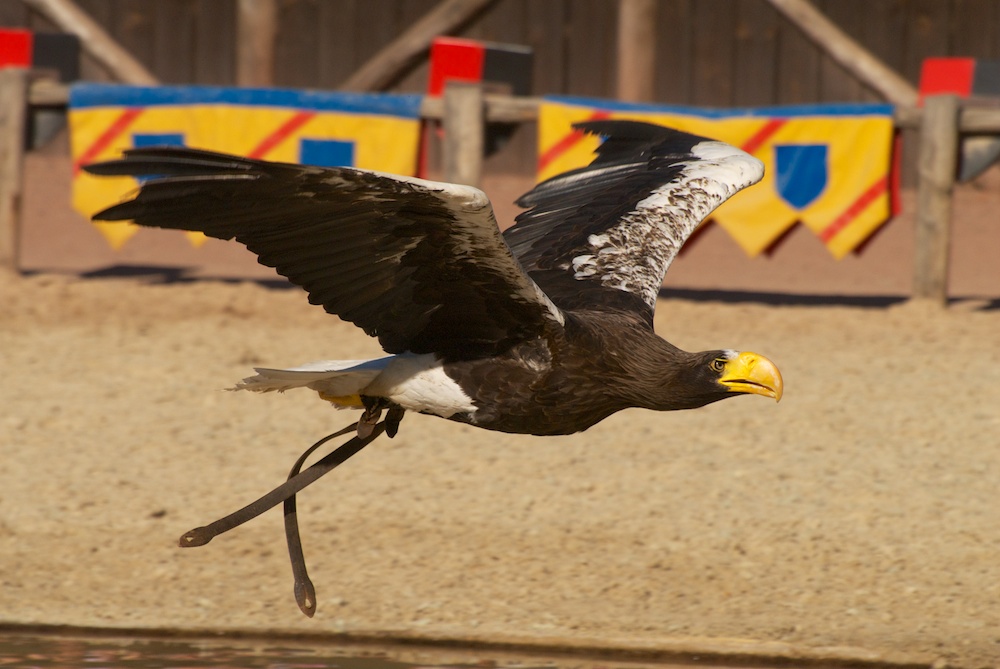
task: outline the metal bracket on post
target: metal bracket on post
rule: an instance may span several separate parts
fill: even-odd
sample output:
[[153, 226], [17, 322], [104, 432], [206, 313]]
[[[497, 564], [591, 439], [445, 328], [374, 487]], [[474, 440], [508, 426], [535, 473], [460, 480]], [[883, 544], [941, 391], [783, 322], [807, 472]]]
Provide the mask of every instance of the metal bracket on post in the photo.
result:
[[444, 112], [443, 117], [444, 139], [443, 164], [445, 181], [479, 187], [483, 169], [485, 125], [484, 114], [484, 97], [482, 85], [478, 83], [448, 82], [444, 92]]
[[926, 97], [921, 121], [918, 166], [918, 184], [915, 241], [915, 265], [913, 297], [932, 300], [942, 306], [947, 304], [952, 192], [956, 179], [959, 144], [959, 101], [956, 95], [939, 95]]
[[17, 271], [22, 188], [22, 172], [26, 135], [26, 123], [28, 99], [28, 70], [16, 68], [0, 69], [0, 270]]

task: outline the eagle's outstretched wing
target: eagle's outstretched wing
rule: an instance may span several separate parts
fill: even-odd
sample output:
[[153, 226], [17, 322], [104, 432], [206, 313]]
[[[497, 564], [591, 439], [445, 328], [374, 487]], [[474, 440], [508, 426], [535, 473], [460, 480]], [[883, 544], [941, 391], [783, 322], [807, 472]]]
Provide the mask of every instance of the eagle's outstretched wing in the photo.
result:
[[198, 231], [219, 239], [236, 239], [258, 255], [261, 263], [275, 269], [308, 292], [310, 301], [375, 335], [387, 352], [439, 353], [453, 357], [487, 355], [542, 333], [548, 325], [563, 323], [563, 315], [522, 269], [501, 236], [488, 197], [478, 189], [350, 168], [325, 168], [266, 162], [192, 149], [163, 147], [128, 150], [122, 159], [86, 166], [94, 174], [148, 177], [133, 198], [96, 214], [98, 220], [134, 220], [138, 225]]
[[763, 178], [763, 163], [748, 154], [727, 144], [656, 125], [626, 120], [603, 120], [576, 124], [577, 130], [606, 137], [591, 165], [553, 177], [537, 186], [517, 202], [527, 209], [503, 235], [526, 271], [560, 308], [625, 309], [638, 312], [651, 322], [655, 301], [667, 269], [685, 240], [713, 210], [732, 195]]

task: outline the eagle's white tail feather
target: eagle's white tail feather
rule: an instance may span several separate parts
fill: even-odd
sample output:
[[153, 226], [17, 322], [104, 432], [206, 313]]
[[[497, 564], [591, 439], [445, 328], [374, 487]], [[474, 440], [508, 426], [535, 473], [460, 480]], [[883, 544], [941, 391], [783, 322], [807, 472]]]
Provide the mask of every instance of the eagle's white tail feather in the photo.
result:
[[394, 356], [388, 356], [379, 359], [363, 360], [320, 361], [308, 363], [297, 367], [285, 369], [255, 368], [256, 375], [244, 379], [232, 389], [236, 390], [249, 390], [257, 392], [285, 391], [292, 388], [306, 387], [331, 396], [349, 396], [358, 394], [382, 372]]

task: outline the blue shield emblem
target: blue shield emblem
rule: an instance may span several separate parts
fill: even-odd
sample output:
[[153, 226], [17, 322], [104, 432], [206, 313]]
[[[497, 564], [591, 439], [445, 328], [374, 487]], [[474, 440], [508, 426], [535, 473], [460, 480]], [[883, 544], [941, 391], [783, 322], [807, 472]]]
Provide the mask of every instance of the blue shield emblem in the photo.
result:
[[799, 144], [794, 145], [775, 145], [776, 184], [779, 194], [788, 204], [800, 210], [810, 205], [825, 189], [828, 179], [828, 148], [826, 144]]

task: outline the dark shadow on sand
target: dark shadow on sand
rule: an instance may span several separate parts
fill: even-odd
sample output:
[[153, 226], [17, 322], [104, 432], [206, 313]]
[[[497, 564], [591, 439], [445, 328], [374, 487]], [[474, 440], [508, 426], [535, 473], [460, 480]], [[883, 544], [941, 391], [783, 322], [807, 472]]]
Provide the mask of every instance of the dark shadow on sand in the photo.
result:
[[[842, 306], [864, 308], [886, 308], [907, 302], [910, 298], [905, 295], [872, 295], [810, 294], [718, 289], [662, 288], [658, 296], [663, 299], [678, 299], [699, 302], [719, 302], [729, 304], [759, 304], [775, 306], [812, 307]], [[103, 268], [81, 273], [80, 278], [118, 278], [137, 279], [158, 284], [181, 284], [202, 281], [214, 281], [232, 284], [250, 282], [272, 289], [299, 288], [283, 278], [270, 279], [208, 276], [196, 274], [194, 268], [170, 266], [128, 265], [112, 265]], [[948, 299], [949, 306], [969, 299], [983, 302], [975, 311], [1000, 311], [1000, 297], [955, 296]], [[42, 273], [38, 271], [27, 271], [26, 275]]]
[[905, 302], [910, 298], [899, 295], [882, 296], [823, 294], [802, 294], [752, 291], [701, 289], [662, 288], [659, 295], [662, 299], [680, 299], [701, 302], [715, 301], [730, 304], [762, 304], [776, 306], [844, 306], [874, 308], [884, 308]]

